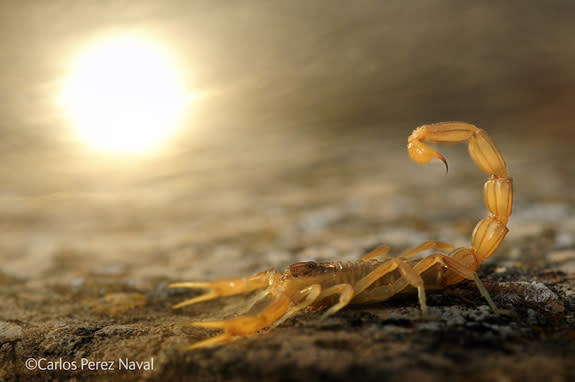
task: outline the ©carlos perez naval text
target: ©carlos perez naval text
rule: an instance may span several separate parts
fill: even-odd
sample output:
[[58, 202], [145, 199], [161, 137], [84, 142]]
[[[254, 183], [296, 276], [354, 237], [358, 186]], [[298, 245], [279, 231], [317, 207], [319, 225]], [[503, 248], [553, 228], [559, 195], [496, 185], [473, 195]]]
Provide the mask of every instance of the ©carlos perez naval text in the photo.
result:
[[45, 371], [117, 371], [137, 371], [154, 370], [154, 357], [147, 360], [132, 360], [128, 358], [120, 358], [113, 360], [91, 360], [87, 358], [82, 358], [78, 360], [66, 360], [61, 358], [55, 359], [43, 358], [28, 358], [25, 362], [25, 366], [28, 370]]

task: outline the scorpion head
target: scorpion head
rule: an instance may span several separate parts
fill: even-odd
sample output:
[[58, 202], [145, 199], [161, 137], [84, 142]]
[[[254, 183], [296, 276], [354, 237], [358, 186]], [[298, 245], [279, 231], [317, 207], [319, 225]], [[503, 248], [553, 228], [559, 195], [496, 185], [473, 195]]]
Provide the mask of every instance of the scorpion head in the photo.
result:
[[288, 269], [290, 276], [294, 277], [298, 277], [311, 276], [322, 271], [320, 266], [317, 262], [311, 261], [306, 262], [301, 262], [290, 265]]
[[286, 270], [282, 276], [282, 280], [290, 279], [299, 278], [313, 277], [321, 274], [326, 272], [335, 271], [337, 267], [337, 263], [320, 263], [312, 261], [305, 262], [300, 262], [290, 265]]

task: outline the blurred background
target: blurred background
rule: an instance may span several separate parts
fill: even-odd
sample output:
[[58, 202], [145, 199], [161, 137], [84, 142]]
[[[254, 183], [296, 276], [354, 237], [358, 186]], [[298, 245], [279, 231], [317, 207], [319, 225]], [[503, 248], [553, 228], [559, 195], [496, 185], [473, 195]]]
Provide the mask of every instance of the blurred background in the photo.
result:
[[[420, 1], [289, 2], [283, 1], [2, 1], [0, 8], [0, 271], [7, 277], [81, 283], [85, 274], [130, 275], [135, 285], [144, 280], [232, 276], [309, 257], [339, 257], [343, 251], [353, 256], [384, 240], [403, 247], [442, 233], [439, 226], [451, 222], [465, 240], [482, 210], [481, 187], [484, 177], [461, 148], [446, 148], [451, 172], [446, 178], [440, 163], [420, 167], [410, 162], [405, 150], [406, 138], [417, 125], [459, 119], [486, 129], [501, 149], [517, 182], [516, 218], [534, 222], [524, 227], [523, 235], [541, 233], [548, 218], [565, 217], [573, 207], [575, 122], [575, 3], [562, 1], [517, 1], [497, 2]], [[570, 225], [557, 234], [567, 246], [574, 244]], [[252, 261], [238, 260], [246, 253]]]

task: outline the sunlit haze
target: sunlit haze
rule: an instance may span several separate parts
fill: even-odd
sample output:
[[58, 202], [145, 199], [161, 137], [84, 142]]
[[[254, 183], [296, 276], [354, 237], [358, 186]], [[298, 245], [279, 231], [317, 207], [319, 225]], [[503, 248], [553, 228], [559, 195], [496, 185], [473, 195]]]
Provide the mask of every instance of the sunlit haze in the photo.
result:
[[130, 37], [119, 37], [104, 40], [87, 47], [78, 57], [72, 72], [66, 80], [60, 96], [60, 102], [66, 113], [80, 140], [92, 147], [104, 151], [130, 153], [154, 150], [171, 137], [180, 124], [183, 111], [190, 98], [182, 79], [169, 55], [157, 45], [145, 39]]

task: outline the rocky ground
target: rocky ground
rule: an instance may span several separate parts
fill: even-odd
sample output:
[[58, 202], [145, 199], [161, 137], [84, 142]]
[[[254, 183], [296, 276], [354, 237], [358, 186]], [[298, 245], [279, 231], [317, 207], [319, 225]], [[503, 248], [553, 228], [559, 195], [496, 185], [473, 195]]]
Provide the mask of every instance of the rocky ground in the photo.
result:
[[[420, 380], [574, 380], [575, 371], [575, 216], [571, 162], [564, 161], [570, 146], [535, 134], [517, 140], [512, 133], [494, 129], [493, 136], [505, 156], [516, 185], [516, 198], [508, 236], [498, 250], [481, 268], [480, 277], [504, 314], [495, 317], [470, 281], [429, 296], [431, 319], [421, 320], [416, 297], [409, 296], [373, 305], [347, 308], [322, 322], [315, 311], [301, 313], [275, 329], [220, 347], [183, 352], [179, 349], [214, 334], [205, 330], [181, 325], [187, 322], [233, 316], [246, 302], [247, 296], [231, 297], [173, 311], [170, 306], [200, 292], [166, 288], [169, 282], [239, 277], [272, 267], [280, 269], [293, 262], [312, 259], [352, 260], [383, 242], [393, 247], [394, 254], [430, 238], [467, 246], [474, 224], [485, 214], [481, 191], [485, 176], [475, 168], [463, 146], [441, 147], [451, 166], [447, 176], [440, 163], [419, 166], [410, 161], [405, 151], [405, 140], [410, 132], [384, 128], [345, 133], [291, 133], [267, 129], [242, 138], [244, 131], [223, 131], [200, 148], [135, 167], [127, 166], [92, 172], [70, 170], [66, 175], [80, 184], [73, 192], [30, 194], [5, 191], [1, 197], [0, 350], [0, 380], [118, 380], [271, 381]], [[103, 370], [102, 361], [114, 361], [115, 370]]]

